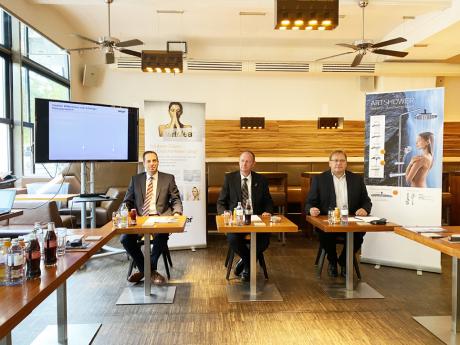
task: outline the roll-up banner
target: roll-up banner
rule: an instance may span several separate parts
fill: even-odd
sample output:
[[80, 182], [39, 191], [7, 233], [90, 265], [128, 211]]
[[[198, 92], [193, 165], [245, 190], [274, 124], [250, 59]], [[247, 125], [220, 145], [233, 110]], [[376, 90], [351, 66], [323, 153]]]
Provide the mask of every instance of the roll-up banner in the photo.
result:
[[[441, 220], [443, 141], [444, 99], [444, 88], [437, 88], [386, 93], [371, 93], [366, 95], [366, 129], [364, 175], [369, 195], [373, 202], [372, 215], [386, 218], [390, 221], [405, 226], [441, 226]], [[441, 272], [440, 253], [397, 235], [393, 233], [367, 233], [362, 248], [362, 262], [437, 272]]]
[[173, 174], [180, 193], [187, 221], [185, 232], [171, 235], [168, 244], [170, 248], [193, 248], [206, 246], [206, 195], [205, 172], [205, 104], [201, 103], [156, 101], [145, 101], [145, 150], [153, 150], [157, 152], [159, 157], [159, 171]]

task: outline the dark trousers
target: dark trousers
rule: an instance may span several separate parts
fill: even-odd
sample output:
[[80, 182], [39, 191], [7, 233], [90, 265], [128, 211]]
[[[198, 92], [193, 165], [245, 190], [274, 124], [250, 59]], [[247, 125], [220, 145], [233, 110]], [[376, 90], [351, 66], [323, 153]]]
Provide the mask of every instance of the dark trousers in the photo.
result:
[[[121, 234], [120, 241], [126, 251], [132, 258], [134, 262], [138, 268], [140, 272], [144, 272], [144, 257], [140, 247], [137, 242], [143, 235], [127, 234]], [[167, 242], [169, 238], [169, 234], [156, 234], [153, 240], [151, 243], [153, 246], [151, 254], [151, 271], [157, 270], [157, 266], [158, 260], [163, 250], [167, 246]]]
[[[244, 266], [245, 270], [249, 271], [250, 263], [250, 250], [248, 244], [250, 243], [244, 238], [248, 235], [245, 233], [227, 233], [227, 239], [232, 250], [240, 256], [243, 261]], [[267, 249], [269, 245], [270, 233], [258, 233], [257, 236], [256, 247], [257, 257]]]
[[[320, 244], [322, 248], [324, 248], [327, 254], [328, 261], [331, 263], [336, 263], [338, 262], [341, 266], [345, 266], [346, 260], [346, 233], [332, 233], [324, 232], [318, 229]], [[355, 253], [359, 251], [363, 242], [364, 232], [355, 232], [354, 235], [353, 248]], [[337, 241], [337, 237], [341, 237], [345, 239], [344, 247], [338, 259], [337, 257], [336, 247]]]

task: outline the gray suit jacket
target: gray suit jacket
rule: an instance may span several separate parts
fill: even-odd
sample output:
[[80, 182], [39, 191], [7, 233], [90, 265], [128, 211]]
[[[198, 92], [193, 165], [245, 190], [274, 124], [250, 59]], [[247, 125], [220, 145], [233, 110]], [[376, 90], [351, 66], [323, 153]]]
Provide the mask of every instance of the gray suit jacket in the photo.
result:
[[[183, 209], [180, 197], [179, 191], [175, 182], [174, 176], [166, 173], [158, 172], [158, 178], [156, 194], [156, 206], [157, 212], [161, 215], [171, 215], [176, 213], [183, 214]], [[129, 209], [136, 208], [139, 215], [141, 215], [146, 193], [146, 172], [139, 174], [132, 177], [127, 191], [125, 196], [123, 202], [126, 203]]]

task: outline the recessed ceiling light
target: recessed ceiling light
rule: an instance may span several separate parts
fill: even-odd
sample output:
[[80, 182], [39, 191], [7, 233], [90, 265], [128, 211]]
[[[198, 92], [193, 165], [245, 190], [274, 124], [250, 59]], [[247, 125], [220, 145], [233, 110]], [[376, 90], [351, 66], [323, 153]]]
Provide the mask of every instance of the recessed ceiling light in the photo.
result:
[[182, 10], [157, 10], [157, 13], [160, 14], [182, 14], [186, 11]]
[[242, 11], [238, 13], [240, 14], [238, 15], [243, 16], [265, 16], [266, 14], [266, 12], [262, 12], [248, 11]]

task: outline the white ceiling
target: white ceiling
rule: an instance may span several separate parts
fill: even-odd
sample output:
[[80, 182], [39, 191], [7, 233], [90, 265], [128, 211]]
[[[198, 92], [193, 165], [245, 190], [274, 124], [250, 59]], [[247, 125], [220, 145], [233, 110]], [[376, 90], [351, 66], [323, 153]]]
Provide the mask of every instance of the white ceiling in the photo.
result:
[[[335, 43], [350, 43], [361, 38], [361, 10], [358, 6], [358, 0], [340, 0], [340, 20], [338, 28], [332, 31], [298, 32], [274, 30], [274, 0], [115, 0], [111, 6], [112, 26], [112, 35], [122, 40], [138, 38], [146, 44], [132, 49], [166, 49], [166, 41], [180, 40], [188, 42], [189, 53], [187, 58], [210, 59], [231, 59], [281, 61], [311, 61], [325, 56], [347, 52], [346, 48], [336, 46]], [[388, 49], [409, 51], [409, 55], [403, 59], [413, 60], [428, 59], [443, 60], [460, 53], [460, 0], [369, 0], [369, 5], [365, 11], [365, 38], [376, 42], [400, 36], [404, 37], [409, 41], [402, 44], [389, 46]], [[29, 2], [51, 7], [70, 22], [79, 34], [95, 39], [101, 36], [107, 35], [107, 6], [103, 0], [28, 0]], [[383, 61], [385, 57], [372, 54], [362, 62], [376, 62]], [[252, 16], [243, 16], [238, 13], [243, 11], [262, 12], [266, 15]], [[344, 62], [351, 62], [353, 55], [347, 55], [329, 61]], [[184, 14], [170, 14], [158, 13], [157, 10], [181, 10]], [[413, 48], [414, 44], [428, 44], [427, 48]], [[81, 40], [80, 46], [90, 46], [91, 43]], [[415, 19], [403, 19], [404, 15]]]

